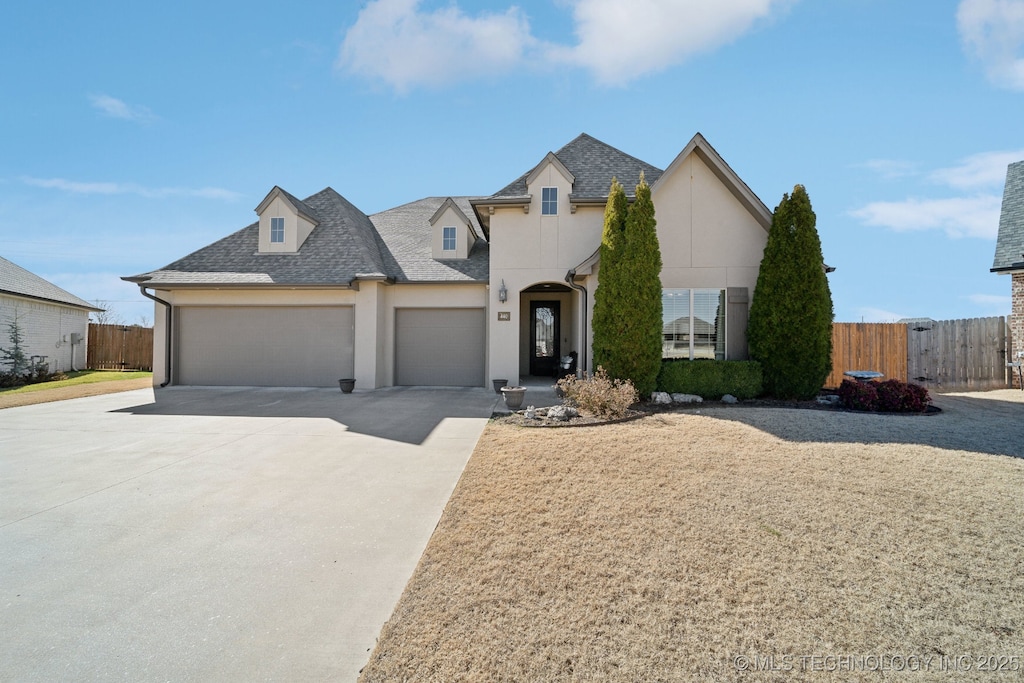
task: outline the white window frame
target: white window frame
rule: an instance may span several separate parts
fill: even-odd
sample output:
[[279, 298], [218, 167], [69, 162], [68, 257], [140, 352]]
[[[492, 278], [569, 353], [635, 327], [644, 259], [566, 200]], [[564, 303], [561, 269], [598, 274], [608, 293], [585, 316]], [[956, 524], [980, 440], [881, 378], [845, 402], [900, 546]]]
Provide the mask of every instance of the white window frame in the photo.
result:
[[[720, 316], [722, 324], [722, 328], [716, 340], [721, 346], [722, 359], [728, 359], [728, 294], [726, 288], [663, 288], [662, 293], [663, 307], [666, 293], [672, 293], [678, 296], [687, 296], [687, 304], [688, 328], [685, 333], [688, 343], [685, 354], [666, 355], [664, 344], [664, 326], [672, 320], [665, 320], [665, 313], [663, 309], [663, 359], [678, 359], [683, 358], [691, 360], [697, 359], [697, 348], [696, 339], [697, 335], [694, 330], [695, 306], [698, 293], [716, 294], [719, 298], [721, 311]], [[670, 319], [675, 313], [669, 313]], [[714, 356], [717, 357], [717, 348]], [[707, 347], [701, 345], [702, 349]]]
[[457, 231], [455, 227], [451, 226], [446, 226], [442, 228], [442, 250], [446, 252], [454, 252], [457, 248]]
[[549, 216], [557, 215], [558, 211], [558, 187], [542, 187], [541, 214]]
[[282, 217], [271, 217], [270, 222], [270, 243], [275, 244], [283, 244], [285, 241], [285, 219]]

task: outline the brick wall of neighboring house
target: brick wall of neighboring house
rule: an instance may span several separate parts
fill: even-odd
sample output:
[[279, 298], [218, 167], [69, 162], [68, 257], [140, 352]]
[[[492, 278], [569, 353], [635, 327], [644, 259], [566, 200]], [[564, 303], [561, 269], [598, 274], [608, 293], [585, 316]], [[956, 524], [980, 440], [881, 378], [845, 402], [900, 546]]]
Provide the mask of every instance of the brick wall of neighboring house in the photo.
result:
[[[1014, 272], [1012, 276], [1012, 308], [1009, 320], [1010, 331], [1012, 338], [1012, 346], [1011, 359], [1016, 361], [1024, 359], [1016, 357], [1019, 352], [1024, 352], [1024, 272]], [[1015, 373], [1013, 385], [1019, 388], [1019, 375]]]

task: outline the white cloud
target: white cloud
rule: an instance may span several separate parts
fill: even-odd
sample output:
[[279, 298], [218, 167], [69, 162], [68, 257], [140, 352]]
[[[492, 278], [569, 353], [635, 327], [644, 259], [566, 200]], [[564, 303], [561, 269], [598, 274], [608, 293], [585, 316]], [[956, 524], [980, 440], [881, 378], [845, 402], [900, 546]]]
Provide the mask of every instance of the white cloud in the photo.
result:
[[115, 118], [140, 122], [148, 122], [157, 118], [148, 108], [140, 105], [130, 105], [121, 100], [105, 94], [89, 95], [90, 101], [94, 108], [106, 115]]
[[967, 51], [981, 62], [990, 81], [1001, 87], [1017, 90], [1024, 90], [1024, 9], [1024, 0], [962, 0], [957, 11], [957, 24], [961, 39]]
[[961, 297], [981, 307], [997, 310], [1009, 311], [1012, 303], [1012, 296], [984, 294], [972, 294]]
[[416, 86], [439, 86], [458, 80], [476, 78], [509, 70], [521, 64], [527, 51], [538, 42], [531, 36], [527, 18], [518, 8], [512, 7], [503, 13], [483, 13], [475, 17], [467, 16], [454, 4], [432, 11], [420, 11], [421, 0], [371, 0], [361, 11], [356, 22], [346, 33], [337, 65], [357, 75], [384, 81], [402, 93]]
[[886, 227], [898, 232], [937, 229], [943, 230], [950, 237], [975, 237], [993, 239], [997, 236], [1001, 198], [994, 195], [980, 195], [973, 197], [961, 197], [938, 199], [911, 199], [893, 202], [873, 202], [850, 213], [868, 225]]
[[1024, 159], [1024, 149], [1013, 151], [999, 151], [980, 153], [968, 157], [955, 166], [948, 168], [936, 170], [929, 175], [930, 180], [959, 189], [968, 189], [982, 187], [997, 187], [1001, 188], [1006, 178], [1007, 166], [1011, 163]]
[[161, 188], [149, 188], [131, 183], [99, 182], [86, 182], [55, 178], [45, 179], [26, 177], [22, 179], [26, 184], [36, 187], [60, 190], [74, 194], [93, 195], [111, 195], [132, 194], [148, 198], [162, 198], [179, 196], [225, 200], [234, 200], [240, 198], [242, 194], [225, 189], [212, 187], [196, 188], [165, 187]]
[[552, 54], [566, 61], [591, 70], [600, 82], [611, 85], [621, 85], [638, 76], [679, 64], [695, 54], [708, 51], [733, 41], [750, 30], [756, 21], [767, 18], [774, 8], [786, 3], [779, 0], [676, 0], [670, 3], [663, 0], [571, 0], [578, 44], [572, 47], [560, 47], [553, 50]]
[[862, 318], [862, 322], [895, 322], [901, 319], [911, 317], [903, 314], [894, 312], [879, 308], [871, 307], [860, 307], [856, 309]]
[[534, 64], [560, 63], [587, 69], [603, 84], [621, 85], [637, 77], [684, 62], [689, 57], [729, 43], [750, 30], [757, 21], [766, 19], [775, 8], [791, 4], [794, 0], [658, 0], [564, 0], [559, 3], [571, 7], [576, 45], [544, 43], [532, 35], [527, 16], [515, 5], [501, 13], [483, 13], [469, 17], [454, 3], [436, 10], [421, 10], [422, 0], [370, 0], [345, 35], [337, 64], [339, 68], [364, 77], [383, 80], [401, 93], [418, 86], [434, 87], [458, 81], [483, 77]]

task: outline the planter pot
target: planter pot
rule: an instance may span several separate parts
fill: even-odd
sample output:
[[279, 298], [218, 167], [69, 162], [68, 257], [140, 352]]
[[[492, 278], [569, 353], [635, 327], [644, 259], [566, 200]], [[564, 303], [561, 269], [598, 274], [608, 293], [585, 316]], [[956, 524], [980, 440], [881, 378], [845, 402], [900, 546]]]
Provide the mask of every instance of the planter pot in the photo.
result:
[[501, 388], [500, 390], [506, 405], [511, 410], [518, 410], [522, 405], [527, 388], [521, 386], [513, 387], [506, 386]]
[[492, 382], [493, 382], [494, 390], [496, 394], [501, 394], [501, 388], [506, 386], [509, 380], [506, 379], [493, 379]]
[[347, 379], [338, 379], [341, 391], [347, 394], [353, 391], [356, 380], [351, 378]]

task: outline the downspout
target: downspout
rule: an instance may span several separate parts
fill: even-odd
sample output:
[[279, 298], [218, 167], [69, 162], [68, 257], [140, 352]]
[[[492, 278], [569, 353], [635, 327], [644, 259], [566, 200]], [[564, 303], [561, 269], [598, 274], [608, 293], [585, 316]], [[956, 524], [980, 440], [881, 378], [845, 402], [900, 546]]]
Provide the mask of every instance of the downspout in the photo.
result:
[[144, 284], [139, 283], [140, 293], [147, 298], [165, 306], [166, 317], [165, 324], [166, 337], [165, 348], [165, 381], [159, 385], [160, 389], [166, 387], [171, 381], [171, 351], [172, 329], [172, 305], [168, 302], [161, 299], [147, 292]]
[[581, 324], [582, 346], [580, 353], [580, 359], [579, 368], [583, 371], [585, 377], [587, 370], [587, 347], [588, 349], [587, 336], [588, 325], [587, 318], [588, 292], [584, 286], [576, 284], [574, 280], [576, 273], [575, 269], [568, 270], [565, 280], [569, 287], [581, 293], [582, 303], [581, 312], [582, 326]]

